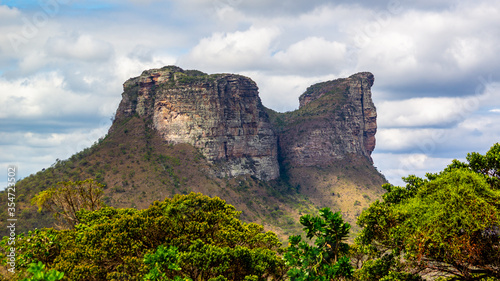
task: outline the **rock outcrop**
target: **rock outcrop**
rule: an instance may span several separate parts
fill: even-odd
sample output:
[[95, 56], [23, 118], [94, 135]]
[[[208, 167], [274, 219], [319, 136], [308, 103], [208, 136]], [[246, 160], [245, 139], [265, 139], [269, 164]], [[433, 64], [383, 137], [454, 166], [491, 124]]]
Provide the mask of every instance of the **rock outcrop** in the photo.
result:
[[145, 71], [138, 77], [130, 79], [124, 83], [123, 97], [116, 115], [116, 120], [135, 115], [152, 120], [152, 125], [167, 143], [188, 143], [200, 149], [207, 160], [213, 164], [215, 175], [221, 177], [232, 177], [245, 174], [250, 174], [264, 180], [279, 178], [279, 166], [277, 160], [277, 138], [259, 97], [257, 85], [250, 79], [241, 75], [227, 74], [208, 75], [198, 71], [186, 71], [174, 66]]
[[374, 81], [373, 75], [367, 72], [363, 72], [352, 75], [348, 78], [340, 79], [316, 84], [308, 88], [304, 94], [299, 97], [300, 107], [297, 111], [282, 113], [272, 113], [275, 125], [280, 128], [279, 133], [280, 157], [284, 163], [294, 166], [325, 166], [332, 162], [354, 155], [367, 157], [371, 161], [371, 154], [375, 147], [376, 119], [376, 110], [371, 97], [371, 87]]
[[208, 161], [213, 164], [214, 174], [219, 177], [232, 177], [245, 174], [253, 175], [260, 179], [267, 180], [274, 179], [280, 176], [278, 157], [284, 165], [301, 166], [322, 166], [353, 155], [366, 157], [371, 161], [371, 153], [375, 148], [376, 118], [376, 110], [371, 98], [371, 87], [374, 81], [373, 74], [366, 72], [358, 73], [348, 78], [325, 82], [313, 85], [299, 98], [300, 108], [294, 112], [278, 113], [265, 108], [261, 103], [256, 83], [244, 76], [232, 74], [220, 74], [208, 75], [199, 71], [182, 69], [175, 66], [169, 66], [164, 68], [145, 71], [138, 77], [132, 78], [125, 82], [123, 97], [116, 114], [116, 121], [135, 116], [146, 118], [167, 143], [188, 143], [198, 148]]

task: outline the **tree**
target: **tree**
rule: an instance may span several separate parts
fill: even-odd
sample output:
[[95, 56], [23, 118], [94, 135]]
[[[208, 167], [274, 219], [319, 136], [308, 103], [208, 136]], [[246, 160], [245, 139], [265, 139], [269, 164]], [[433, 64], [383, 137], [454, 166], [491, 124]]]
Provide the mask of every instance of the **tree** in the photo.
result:
[[[284, 274], [284, 262], [277, 253], [281, 243], [273, 232], [264, 232], [262, 226], [251, 223], [245, 223], [238, 219], [240, 214], [234, 207], [217, 197], [212, 198], [199, 194], [192, 193], [188, 195], [177, 195], [173, 198], [166, 198], [163, 202], [156, 201], [149, 208], [144, 210], [103, 207], [94, 211], [83, 209], [75, 213], [78, 222], [73, 229], [59, 230], [50, 229], [38, 230], [27, 235], [18, 235], [16, 242], [19, 251], [17, 268], [26, 269], [28, 264], [40, 260], [48, 268], [63, 272], [67, 280], [246, 280], [280, 280]], [[9, 248], [7, 236], [1, 244], [5, 256]], [[0, 260], [5, 260], [0, 253]]]
[[468, 168], [476, 173], [484, 175], [487, 181], [491, 187], [496, 189], [500, 189], [500, 143], [495, 143], [484, 156], [476, 152], [468, 153], [466, 159], [469, 163], [461, 163], [458, 161], [454, 161], [454, 165], [461, 166]]
[[103, 185], [90, 179], [74, 182], [70, 181], [66, 182], [60, 182], [56, 185], [59, 187], [53, 187], [39, 193], [31, 200], [31, 204], [37, 206], [39, 212], [45, 210], [53, 213], [55, 218], [58, 220], [58, 227], [63, 228], [72, 228], [79, 223], [77, 212], [84, 209], [86, 210], [93, 211], [97, 210], [104, 205], [100, 198], [103, 196]]
[[362, 244], [375, 246], [380, 252], [380, 256], [392, 255], [394, 261], [402, 262], [413, 268], [413, 273], [424, 271], [446, 276], [452, 280], [477, 280], [489, 278], [500, 278], [500, 191], [498, 187], [498, 169], [500, 161], [500, 146], [496, 143], [484, 156], [477, 153], [468, 154], [466, 163], [455, 160], [444, 171], [434, 174], [427, 174], [426, 179], [410, 176], [404, 179], [407, 185], [403, 187], [384, 185], [387, 193], [383, 195], [383, 201], [374, 202], [358, 219], [358, 223], [363, 229], [358, 239]]
[[289, 239], [289, 244], [284, 257], [288, 265], [292, 267], [287, 274], [294, 280], [330, 280], [351, 277], [353, 269], [347, 256], [350, 247], [345, 243], [351, 226], [343, 220], [340, 212], [333, 213], [329, 208], [324, 208], [319, 211], [319, 216], [315, 216], [305, 215], [300, 218], [300, 222], [304, 227], [307, 239], [315, 238], [314, 247], [302, 240], [301, 236], [291, 236]]

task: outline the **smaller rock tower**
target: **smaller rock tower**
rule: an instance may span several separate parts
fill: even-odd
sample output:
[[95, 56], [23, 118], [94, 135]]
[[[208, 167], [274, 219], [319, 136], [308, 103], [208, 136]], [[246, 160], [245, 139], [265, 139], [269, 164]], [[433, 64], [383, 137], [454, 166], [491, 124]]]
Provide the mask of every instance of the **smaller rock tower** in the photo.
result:
[[320, 83], [311, 86], [299, 98], [300, 106], [298, 110], [277, 115], [281, 123], [286, 124], [279, 129], [280, 157], [286, 163], [294, 167], [305, 166], [324, 166], [334, 161], [354, 156], [363, 156], [372, 161], [371, 154], [375, 147], [375, 134], [377, 129], [376, 118], [376, 109], [371, 98], [371, 88], [375, 78], [370, 72], [361, 72], [346, 78]]

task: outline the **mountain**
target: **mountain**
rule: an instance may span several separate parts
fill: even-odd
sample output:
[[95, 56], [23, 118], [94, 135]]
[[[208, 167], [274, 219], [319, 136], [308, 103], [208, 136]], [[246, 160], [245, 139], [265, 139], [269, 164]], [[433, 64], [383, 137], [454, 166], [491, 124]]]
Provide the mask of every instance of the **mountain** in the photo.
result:
[[299, 97], [300, 106], [297, 111], [281, 114], [272, 112], [273, 122], [278, 130], [280, 151], [283, 162], [293, 167], [318, 166], [324, 167], [334, 162], [351, 157], [364, 157], [372, 161], [370, 156], [375, 147], [376, 119], [376, 110], [372, 100], [370, 89], [374, 81], [373, 74], [366, 72], [362, 72], [351, 76], [347, 78], [316, 84], [308, 88], [304, 94]]
[[251, 79], [239, 75], [229, 74], [207, 75], [201, 72], [185, 71], [177, 67], [168, 67], [143, 72], [141, 76], [125, 81], [122, 101], [116, 113], [117, 121], [136, 115], [153, 121], [152, 126], [166, 142], [171, 144], [188, 143], [199, 149], [209, 162], [217, 167], [213, 173], [219, 177], [232, 177], [249, 174], [263, 180], [275, 179], [279, 177], [279, 167], [277, 159], [277, 137], [258, 95], [257, 85]]
[[[363, 72], [344, 78], [312, 85], [300, 98], [300, 108], [292, 112], [280, 113], [264, 107], [258, 95], [257, 85], [250, 78], [234, 74], [207, 74], [194, 70], [184, 70], [174, 65], [145, 71], [139, 77], [131, 78], [124, 83], [124, 91], [112, 125], [107, 135], [92, 146], [63, 161], [58, 161], [48, 168], [24, 179], [17, 184], [17, 190], [22, 190], [17, 197], [18, 230], [23, 231], [37, 227], [51, 226], [53, 222], [49, 214], [38, 213], [28, 202], [35, 194], [61, 181], [93, 178], [105, 185], [105, 202], [111, 206], [145, 208], [154, 201], [179, 193], [199, 192], [211, 196], [219, 196], [242, 212], [242, 219], [262, 224], [282, 237], [300, 232], [299, 217], [323, 207], [341, 210], [346, 220], [353, 224], [361, 211], [382, 194], [381, 185], [387, 181], [373, 165], [370, 155], [375, 146], [376, 114], [370, 91], [374, 81], [372, 73]], [[6, 210], [0, 210], [0, 218], [6, 219]], [[6, 196], [1, 196], [2, 203], [6, 203]]]

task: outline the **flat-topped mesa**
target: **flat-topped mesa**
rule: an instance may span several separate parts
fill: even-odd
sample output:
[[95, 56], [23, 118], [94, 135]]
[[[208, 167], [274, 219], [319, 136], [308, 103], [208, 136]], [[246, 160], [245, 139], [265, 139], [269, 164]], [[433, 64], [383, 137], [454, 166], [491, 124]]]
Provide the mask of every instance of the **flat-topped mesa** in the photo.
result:
[[[280, 177], [278, 159], [288, 167], [326, 166], [335, 161], [361, 156], [371, 161], [371, 154], [375, 147], [376, 119], [376, 110], [371, 97], [371, 90], [374, 80], [373, 74], [366, 72], [357, 73], [349, 77], [320, 83], [310, 86], [300, 98], [300, 108], [292, 112], [278, 113], [264, 108], [258, 95], [258, 88], [254, 81], [244, 76], [232, 74], [218, 74], [210, 75], [194, 70], [184, 70], [175, 66], [168, 66], [163, 68], [144, 71], [139, 77], [132, 78], [125, 82], [121, 102], [116, 114], [116, 121], [124, 120], [128, 117], [137, 116], [145, 119], [162, 137], [168, 143], [187, 143], [197, 147], [214, 168], [214, 175], [221, 177], [249, 174], [264, 180], [274, 179]], [[272, 125], [268, 112], [272, 114]], [[110, 132], [116, 127], [112, 126]]]
[[286, 120], [287, 125], [281, 129], [279, 136], [281, 159], [293, 166], [323, 166], [337, 160], [356, 155], [366, 157], [371, 161], [371, 154], [375, 147], [375, 135], [377, 127], [376, 120], [376, 110], [371, 97], [371, 87], [374, 81], [374, 76], [368, 72], [361, 72], [346, 78], [320, 83], [310, 86], [303, 95], [299, 97], [300, 106], [298, 110], [287, 113], [283, 116]]
[[138, 77], [130, 79], [124, 83], [124, 92], [116, 116], [117, 120], [136, 115], [151, 120], [154, 128], [169, 143], [188, 143], [200, 149], [207, 160], [213, 164], [215, 176], [230, 177], [247, 174], [253, 175], [260, 179], [269, 180], [279, 177], [279, 167], [277, 159], [277, 138], [258, 95], [258, 88], [254, 81], [246, 77], [232, 74], [220, 74], [208, 75], [199, 71], [185, 70], [175, 66], [169, 66], [164, 68], [145, 71]]

